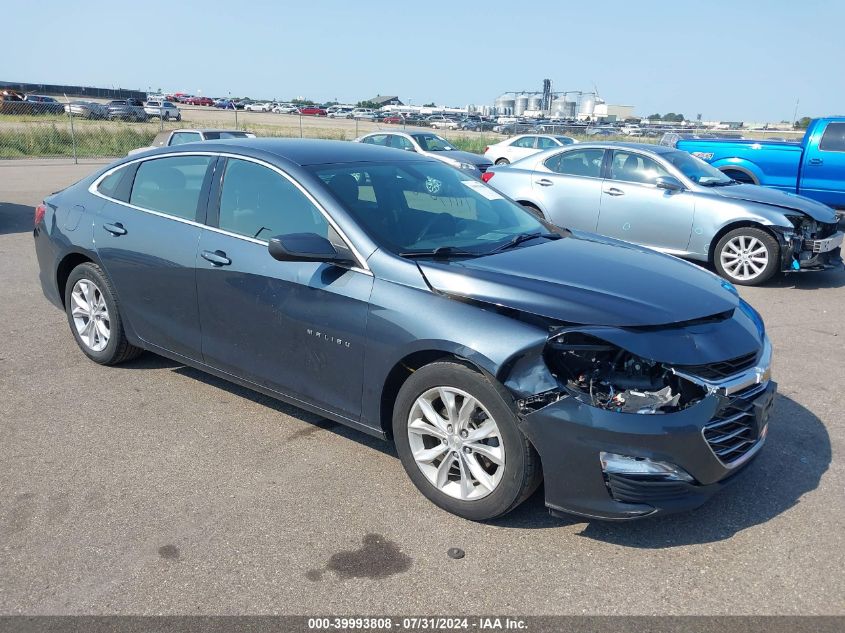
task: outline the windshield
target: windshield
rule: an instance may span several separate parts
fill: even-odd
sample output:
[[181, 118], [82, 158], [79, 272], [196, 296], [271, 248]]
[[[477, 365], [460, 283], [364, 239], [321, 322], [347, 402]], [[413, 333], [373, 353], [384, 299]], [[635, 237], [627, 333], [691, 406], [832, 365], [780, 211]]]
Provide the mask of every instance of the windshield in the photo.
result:
[[695, 183], [704, 186], [714, 186], [732, 184], [734, 181], [717, 169], [713, 167], [704, 161], [686, 152], [675, 151], [662, 154], [663, 158], [667, 160], [689, 179]]
[[355, 163], [339, 165], [317, 165], [311, 168], [332, 194], [378, 244], [396, 254], [407, 254], [432, 252], [438, 249], [459, 251], [466, 256], [487, 254], [524, 234], [550, 234], [550, 229], [517, 204], [511, 202], [482, 182], [446, 165], [433, 162]]
[[434, 134], [426, 133], [414, 134], [412, 136], [424, 151], [451, 151], [455, 149], [448, 141]]
[[247, 132], [231, 131], [224, 131], [220, 132], [206, 132], [205, 135], [206, 140], [230, 139], [235, 138], [247, 138], [248, 136]]
[[565, 136], [555, 136], [558, 142], [559, 142], [563, 145], [567, 145], [572, 144], [575, 142], [573, 138]]

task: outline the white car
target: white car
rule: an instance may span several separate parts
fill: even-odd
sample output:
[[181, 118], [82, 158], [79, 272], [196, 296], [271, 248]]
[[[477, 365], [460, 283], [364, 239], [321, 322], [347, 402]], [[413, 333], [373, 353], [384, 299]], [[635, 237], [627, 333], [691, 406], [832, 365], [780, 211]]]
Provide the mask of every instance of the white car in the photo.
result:
[[556, 147], [578, 143], [575, 139], [566, 136], [546, 134], [522, 134], [510, 138], [504, 141], [488, 146], [483, 154], [492, 162], [497, 165], [505, 165], [539, 152]]
[[280, 113], [287, 114], [296, 113], [298, 110], [297, 106], [289, 103], [281, 103], [272, 108], [272, 112], [276, 113]]
[[376, 115], [375, 111], [373, 109], [365, 108], [354, 108], [351, 112], [347, 113], [346, 118], [355, 119], [375, 119]]
[[447, 129], [454, 130], [459, 128], [459, 122], [453, 119], [443, 116], [435, 116], [428, 119], [430, 127], [437, 129]]
[[327, 111], [327, 118], [349, 118], [349, 115], [354, 112], [354, 108], [348, 107], [339, 107], [331, 106]]
[[147, 115], [151, 117], [157, 117], [166, 120], [170, 120], [181, 121], [181, 113], [176, 105], [169, 101], [148, 100], [144, 106], [144, 110]]
[[244, 107], [244, 111], [265, 112], [270, 112], [273, 107], [273, 104], [269, 102], [251, 102]]

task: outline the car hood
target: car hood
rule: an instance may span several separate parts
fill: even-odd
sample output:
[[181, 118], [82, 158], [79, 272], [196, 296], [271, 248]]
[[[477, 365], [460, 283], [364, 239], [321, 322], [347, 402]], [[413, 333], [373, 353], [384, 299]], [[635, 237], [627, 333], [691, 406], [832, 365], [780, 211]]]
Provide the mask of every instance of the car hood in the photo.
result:
[[833, 209], [823, 204], [805, 197], [766, 187], [748, 184], [706, 188], [709, 193], [722, 197], [774, 206], [789, 210], [798, 211], [807, 215], [817, 221], [825, 223], [833, 223], [837, 221], [836, 215]]
[[446, 261], [418, 260], [418, 264], [429, 285], [436, 291], [453, 297], [473, 300], [514, 309], [570, 323], [609, 326], [657, 326], [695, 320], [730, 311], [739, 305], [738, 297], [728, 289], [729, 285], [714, 275], [682, 260], [623, 242], [587, 233], [573, 232], [569, 237], [475, 259]]
[[479, 165], [490, 164], [490, 160], [482, 155], [472, 153], [458, 150], [446, 151], [426, 152], [426, 154], [432, 157], [447, 157], [460, 162], [469, 163], [475, 165]]

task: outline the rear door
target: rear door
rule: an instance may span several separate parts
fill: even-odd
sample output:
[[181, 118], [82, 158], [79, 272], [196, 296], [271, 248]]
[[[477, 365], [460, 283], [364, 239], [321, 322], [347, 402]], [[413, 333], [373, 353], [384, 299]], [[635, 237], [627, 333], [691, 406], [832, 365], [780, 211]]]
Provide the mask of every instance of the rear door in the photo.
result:
[[845, 122], [829, 122], [810, 137], [804, 154], [799, 189], [799, 193], [838, 208], [845, 208]]
[[680, 254], [687, 251], [693, 223], [695, 206], [694, 194], [687, 191], [674, 192], [656, 187], [654, 183], [657, 178], [671, 175], [655, 160], [638, 152], [627, 150], [613, 150], [608, 162], [608, 177], [602, 188], [601, 208], [597, 232], [604, 235]]
[[506, 157], [511, 163], [531, 155], [536, 152], [535, 146], [537, 141], [537, 137], [532, 135], [524, 136], [515, 140], [508, 145], [506, 153]]
[[216, 158], [208, 155], [181, 155], [147, 160], [125, 168], [130, 171], [121, 187], [125, 191], [100, 192], [107, 200], [95, 222], [94, 236], [97, 253], [118, 294], [123, 314], [138, 336], [147, 343], [192, 359], [201, 359], [201, 342], [196, 287], [196, 254], [207, 197]]
[[605, 150], [598, 148], [583, 149], [563, 151], [545, 159], [541, 166], [532, 173], [532, 190], [551, 221], [559, 226], [588, 231], [595, 231], [598, 222], [603, 180], [602, 175], [602, 166]]
[[231, 374], [354, 419], [360, 416], [364, 338], [369, 299], [374, 277], [367, 271], [317, 262], [280, 262], [270, 256], [266, 242], [272, 236], [289, 233], [313, 232], [333, 240], [340, 240], [314, 201], [292, 179], [262, 163], [231, 158], [226, 161], [219, 196], [212, 192], [211, 226], [202, 231], [199, 244], [197, 282], [202, 328], [202, 350], [205, 363]]

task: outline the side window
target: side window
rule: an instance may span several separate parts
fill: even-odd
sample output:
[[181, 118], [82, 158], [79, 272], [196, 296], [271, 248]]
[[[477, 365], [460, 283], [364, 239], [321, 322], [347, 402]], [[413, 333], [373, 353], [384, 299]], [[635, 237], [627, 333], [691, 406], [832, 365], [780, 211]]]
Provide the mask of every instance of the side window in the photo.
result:
[[538, 137], [537, 146], [538, 149], [544, 149], [542, 150], [553, 148], [559, 145], [552, 139], [545, 137]]
[[388, 135], [373, 135], [375, 136], [370, 136], [363, 139], [363, 143], [385, 146], [387, 145]]
[[562, 152], [551, 157], [544, 162], [545, 166], [554, 172], [567, 175], [601, 178], [601, 168], [604, 155], [604, 150], [598, 149], [588, 149], [586, 150]]
[[657, 178], [669, 175], [657, 162], [643, 155], [622, 151], [614, 151], [611, 167], [611, 178], [615, 180], [639, 183], [653, 183]]
[[202, 139], [200, 134], [196, 132], [177, 132], [173, 134], [169, 145], [173, 146], [188, 143], [201, 141]]
[[512, 147], [525, 148], [534, 148], [535, 141], [536, 137], [532, 136], [528, 136], [518, 139], [510, 144]]
[[399, 149], [413, 151], [414, 149], [413, 145], [407, 138], [393, 134], [391, 146]]
[[218, 225], [221, 229], [252, 238], [267, 240], [273, 236], [291, 233], [315, 233], [324, 237], [329, 237], [329, 225], [325, 218], [304, 194], [290, 181], [271, 169], [249, 161], [229, 158], [223, 180]]
[[823, 151], [845, 152], [845, 123], [840, 123], [832, 122], [827, 125], [819, 145], [819, 149]]
[[178, 156], [145, 161], [139, 165], [132, 188], [129, 202], [134, 205], [192, 221], [196, 219], [198, 205], [205, 176], [212, 158], [208, 156]]

